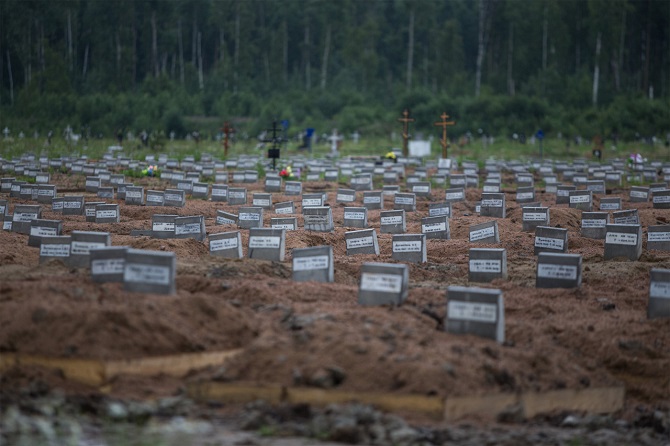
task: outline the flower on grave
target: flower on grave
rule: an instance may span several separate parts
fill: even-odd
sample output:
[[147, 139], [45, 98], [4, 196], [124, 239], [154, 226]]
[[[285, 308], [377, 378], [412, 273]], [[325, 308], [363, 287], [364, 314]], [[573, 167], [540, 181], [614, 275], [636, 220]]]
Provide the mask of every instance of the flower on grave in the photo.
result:
[[291, 165], [287, 166], [279, 172], [279, 176], [285, 179], [289, 179], [294, 177], [294, 175], [291, 166], [289, 166]]
[[628, 162], [630, 164], [640, 164], [644, 162], [644, 160], [641, 154], [637, 153], [631, 153], [629, 157]]
[[388, 151], [390, 152], [386, 153], [385, 158], [388, 159], [392, 160], [396, 160], [396, 154], [392, 151]]
[[158, 173], [158, 166], [150, 165], [148, 167], [142, 170], [142, 173], [143, 175], [152, 177], [157, 175]]

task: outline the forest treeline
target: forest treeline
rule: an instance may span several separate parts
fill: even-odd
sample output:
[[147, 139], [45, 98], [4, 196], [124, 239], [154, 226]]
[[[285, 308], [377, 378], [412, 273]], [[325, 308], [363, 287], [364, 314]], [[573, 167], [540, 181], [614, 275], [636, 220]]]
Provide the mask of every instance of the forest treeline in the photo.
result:
[[538, 130], [572, 135], [665, 136], [670, 128], [670, 1], [666, 0], [263, 0], [0, 0], [0, 123], [28, 133], [67, 126], [110, 135], [118, 129], [174, 131], [179, 137], [192, 130], [215, 132], [226, 119], [251, 133], [268, 126], [273, 117], [289, 120], [294, 131], [308, 126], [374, 135], [390, 132], [404, 107], [410, 109], [421, 131], [436, 131], [432, 125], [444, 110], [457, 120], [453, 134], [479, 130], [498, 135]]

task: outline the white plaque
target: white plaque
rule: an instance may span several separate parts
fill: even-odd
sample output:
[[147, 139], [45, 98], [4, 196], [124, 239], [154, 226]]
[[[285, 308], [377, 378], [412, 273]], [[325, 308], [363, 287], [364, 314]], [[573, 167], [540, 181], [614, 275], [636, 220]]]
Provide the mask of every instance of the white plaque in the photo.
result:
[[650, 298], [670, 298], [670, 282], [650, 282]]
[[536, 212], [532, 212], [534, 213], [529, 212], [529, 213], [522, 213], [523, 221], [545, 221], [547, 216], [547, 214], [543, 212], [538, 213]]
[[590, 202], [590, 196], [588, 195], [573, 195], [568, 199], [570, 199], [570, 203], [586, 203]]
[[362, 272], [361, 278], [360, 289], [366, 291], [372, 291], [392, 293], [399, 293], [402, 288], [402, 276], [398, 275], [378, 273]]
[[329, 256], [325, 255], [320, 256], [300, 257], [295, 257], [293, 260], [293, 271], [299, 271], [316, 270], [325, 269], [329, 267]]
[[66, 209], [80, 209], [82, 205], [81, 201], [63, 201], [63, 208]]
[[612, 244], [629, 245], [633, 246], [637, 244], [638, 239], [637, 234], [627, 233], [608, 232], [606, 235], [606, 244]]
[[126, 264], [124, 270], [124, 282], [130, 282], [163, 285], [168, 285], [170, 282], [170, 268], [166, 266], [162, 266], [139, 264]]
[[302, 206], [305, 207], [312, 207], [321, 206], [322, 204], [322, 200], [318, 198], [311, 198], [307, 199], [303, 199], [302, 202]]
[[448, 319], [480, 322], [495, 323], [497, 320], [497, 306], [493, 304], [489, 304], [473, 302], [453, 301], [448, 301]]
[[175, 224], [172, 222], [153, 222], [152, 229], [155, 232], [171, 232], [175, 231]]
[[260, 219], [260, 214], [256, 213], [239, 213], [238, 218], [241, 221], [259, 221]]
[[201, 223], [197, 222], [196, 223], [176, 224], [175, 227], [175, 235], [190, 234], [197, 234], [201, 233]]
[[502, 273], [502, 263], [500, 260], [484, 259], [471, 259], [469, 262], [469, 271], [473, 272], [484, 273]]
[[253, 236], [249, 238], [249, 248], [280, 248], [280, 237], [274, 236]]
[[422, 225], [422, 231], [425, 233], [433, 232], [446, 231], [446, 222], [440, 222], [438, 223], [434, 223], [426, 224]]
[[488, 227], [473, 231], [469, 234], [471, 243], [473, 241], [475, 241], [484, 239], [495, 236], [495, 230], [493, 226], [489, 226], [491, 227]]
[[381, 198], [382, 197], [374, 195], [376, 196], [370, 196], [364, 197], [364, 198], [363, 202], [366, 203], [370, 204], [371, 203], [379, 203], [381, 202]]
[[48, 227], [31, 227], [30, 230], [30, 235], [33, 236], [57, 236], [57, 230], [56, 228]]
[[88, 255], [90, 250], [90, 249], [101, 248], [108, 246], [105, 243], [95, 242], [71, 241], [71, 255]]
[[651, 242], [663, 242], [670, 241], [670, 232], [648, 232], [648, 241]]
[[106, 274], [120, 274], [124, 272], [125, 259], [121, 258], [119, 259], [96, 259], [91, 262], [91, 272], [93, 275]]
[[535, 236], [535, 242], [534, 246], [540, 248], [545, 248], [559, 250], [563, 250], [564, 246], [564, 239]]
[[168, 193], [164, 195], [164, 199], [165, 201], [180, 202], [182, 201], [182, 195], [180, 194], [176, 194]]
[[361, 212], [345, 212], [344, 215], [344, 219], [353, 220], [361, 220], [365, 219], [365, 213]]
[[606, 227], [607, 221], [606, 219], [584, 219], [581, 223], [581, 227], [584, 228], [601, 228]]
[[402, 216], [383, 216], [385, 217], [381, 217], [380, 222], [382, 225], [401, 224], [403, 220]]
[[268, 199], [254, 199], [253, 198], [252, 203], [254, 206], [269, 206], [270, 204], [270, 200]]
[[293, 213], [292, 210], [293, 209], [289, 206], [284, 206], [286, 207], [281, 207], [276, 209], [275, 212], [277, 214], [289, 214]]
[[630, 192], [630, 197], [639, 198], [647, 198], [648, 196], [648, 192], [644, 191], [632, 190]]
[[95, 217], [99, 219], [106, 218], [117, 218], [117, 210], [96, 210], [95, 213]]
[[70, 244], [41, 244], [40, 249], [40, 256], [47, 257], [68, 257], [70, 254]]
[[537, 273], [538, 277], [543, 278], [561, 279], [570, 280], [576, 280], [577, 276], [577, 267], [569, 265], [545, 264], [539, 264]]
[[238, 237], [232, 237], [230, 238], [226, 238], [214, 240], [210, 240], [209, 244], [210, 248], [210, 251], [214, 251], [230, 249], [238, 248]]
[[373, 238], [372, 236], [367, 236], [363, 237], [349, 239], [346, 240], [346, 245], [347, 249], [366, 247], [374, 245]]
[[392, 241], [392, 252], [421, 252], [422, 248], [422, 244], [421, 241]]

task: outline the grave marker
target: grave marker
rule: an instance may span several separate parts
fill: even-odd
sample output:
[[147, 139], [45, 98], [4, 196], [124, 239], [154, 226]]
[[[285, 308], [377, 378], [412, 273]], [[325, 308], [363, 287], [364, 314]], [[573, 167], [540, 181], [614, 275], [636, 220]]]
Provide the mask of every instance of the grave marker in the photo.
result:
[[401, 264], [365, 263], [361, 267], [361, 277], [359, 285], [358, 302], [361, 305], [399, 305], [407, 299], [409, 282], [409, 270], [407, 265]]
[[416, 196], [425, 197], [431, 197], [431, 183], [427, 181], [421, 181], [413, 184], [412, 187], [412, 191]]
[[123, 282], [124, 276], [124, 269], [128, 247], [123, 247], [112, 246], [108, 247], [90, 249], [89, 253], [90, 259], [90, 263], [91, 277], [94, 282]]
[[126, 191], [127, 187], [134, 185], [131, 183], [119, 183], [117, 186], [116, 198], [119, 200], [125, 200]]
[[309, 207], [320, 207], [324, 206], [323, 194], [319, 193], [309, 193], [302, 195], [302, 201], [301, 201], [303, 212], [304, 214], [305, 209]]
[[265, 210], [272, 210], [272, 193], [252, 193], [252, 206], [257, 207], [261, 207]]
[[592, 211], [592, 207], [593, 199], [592, 200], [593, 193], [592, 191], [582, 190], [575, 190], [569, 192], [569, 207], [578, 209], [583, 211], [590, 212]]
[[283, 229], [287, 231], [297, 230], [298, 228], [297, 217], [287, 217], [285, 218], [271, 218], [270, 223], [270, 227], [273, 229]]
[[96, 216], [96, 206], [101, 204], [105, 204], [105, 202], [85, 202], [84, 207], [84, 213], [86, 222], [95, 222]]
[[556, 195], [556, 204], [570, 204], [570, 192], [576, 191], [576, 186], [572, 185], [564, 185], [562, 184], [557, 186]]
[[482, 193], [482, 197], [480, 211], [480, 215], [484, 217], [505, 218], [506, 214], [505, 201], [505, 193]]
[[451, 204], [452, 203], [446, 202], [442, 203], [429, 204], [429, 217], [433, 217], [444, 216], [451, 218], [452, 217]]
[[653, 192], [652, 196], [653, 208], [656, 209], [670, 209], [670, 190], [668, 189], [656, 190], [658, 191]]
[[118, 204], [98, 204], [94, 209], [94, 223], [116, 223], [120, 222], [120, 212]]
[[618, 211], [612, 213], [613, 223], [617, 224], [634, 225], [638, 225], [640, 224], [639, 220], [638, 211], [637, 209], [631, 209]]
[[621, 210], [622, 206], [620, 197], [602, 197], [600, 200], [599, 210], [603, 211], [614, 211]]
[[127, 186], [125, 196], [125, 205], [144, 205], [144, 188], [140, 186]]
[[[516, 193], [516, 203], [527, 203], [535, 201], [535, 193], [534, 186], [526, 186], [524, 187], [518, 187]], [[484, 199], [482, 196], [482, 202]]]
[[39, 247], [43, 238], [46, 237], [62, 236], [62, 221], [57, 220], [33, 219], [31, 223], [28, 241], [28, 246], [35, 247]]
[[303, 208], [303, 215], [304, 229], [307, 230], [321, 232], [333, 232], [334, 227], [331, 208], [327, 206], [322, 206], [320, 207], [311, 207]]
[[99, 177], [95, 176], [87, 176], [85, 182], [85, 191], [91, 193], [97, 193], [98, 188], [101, 186], [101, 181]]
[[536, 227], [541, 226], [548, 226], [550, 223], [550, 212], [548, 207], [522, 207], [522, 230], [526, 232], [534, 232]]
[[41, 206], [37, 205], [16, 205], [12, 217], [12, 226], [11, 228], [12, 232], [24, 234], [30, 234], [32, 220], [38, 219], [42, 219], [42, 213]]
[[633, 203], [634, 202], [649, 202], [649, 188], [640, 186], [631, 186], [629, 194], [629, 202]]
[[234, 231], [230, 232], [225, 232], [209, 235], [209, 249], [210, 255], [225, 258], [238, 259], [243, 257], [241, 235], [239, 231]]
[[284, 190], [284, 194], [288, 196], [297, 196], [302, 195], [302, 183], [299, 181], [286, 181], [285, 184]]
[[647, 249], [652, 250], [670, 251], [670, 225], [655, 225], [647, 227]]
[[228, 187], [228, 203], [231, 205], [246, 205], [247, 201], [247, 188], [238, 188]]
[[204, 216], [186, 216], [182, 217], [176, 217], [174, 221], [175, 227], [175, 238], [182, 239], [191, 238], [200, 241], [204, 241], [206, 237], [206, 230]]
[[166, 189], [164, 193], [164, 206], [179, 207], [185, 207], [186, 192], [185, 190], [175, 189]]
[[296, 248], [292, 250], [292, 258], [293, 280], [300, 282], [306, 281], [329, 282], [334, 282], [334, 276], [333, 254], [331, 246], [316, 246], [318, 247]]
[[536, 275], [536, 288], [575, 288], [581, 286], [582, 272], [582, 259], [581, 255], [575, 254], [566, 254], [558, 253], [542, 252], [538, 255]]
[[347, 255], [366, 254], [372, 254], [379, 255], [379, 249], [376, 231], [373, 229], [366, 229], [362, 230], [345, 232], [345, 239]]
[[356, 198], [356, 191], [352, 189], [348, 189], [338, 188], [336, 196], [336, 203], [351, 203], [355, 202]]
[[51, 259], [56, 258], [66, 261], [70, 254], [71, 240], [71, 236], [41, 236], [39, 264], [45, 263]]
[[640, 258], [642, 251], [642, 231], [640, 225], [633, 225], [615, 224], [607, 224], [606, 229], [607, 230], [605, 240], [604, 259], [607, 260], [619, 257], [624, 257], [634, 261]]
[[670, 270], [668, 269], [652, 268], [650, 272], [649, 303], [648, 304], [647, 315], [648, 319], [663, 318], [670, 318]]
[[216, 217], [215, 221], [217, 225], [223, 225], [227, 224], [234, 225], [238, 225], [238, 217], [237, 215], [220, 210], [217, 210]]
[[209, 195], [209, 184], [201, 182], [193, 182], [191, 196], [196, 199], [207, 199]]
[[217, 202], [228, 202], [228, 186], [223, 184], [213, 184], [211, 194], [212, 201]]
[[542, 252], [563, 253], [567, 252], [568, 244], [568, 233], [567, 229], [544, 226], [537, 226], [535, 229], [534, 250], [534, 254], [537, 255]]
[[90, 257], [89, 253], [91, 249], [99, 248], [111, 245], [110, 233], [104, 232], [71, 231], [71, 238], [70, 255], [67, 259], [66, 264], [71, 267], [82, 268], [89, 267], [90, 263]]
[[400, 209], [401, 210], [380, 211], [380, 232], [383, 233], [398, 234], [402, 234], [406, 232], [406, 221], [405, 216], [406, 214], [404, 210]]
[[248, 206], [244, 206], [239, 208], [238, 217], [238, 227], [242, 229], [259, 228], [263, 228], [263, 208], [259, 207]]
[[395, 260], [416, 263], [423, 263], [427, 262], [426, 243], [426, 234], [394, 234], [392, 240], [392, 258]]
[[273, 174], [268, 174], [265, 179], [264, 188], [265, 192], [269, 193], [276, 192], [281, 192], [281, 176]]
[[295, 205], [293, 201], [286, 201], [288, 202], [283, 202], [275, 204], [275, 206], [274, 210], [275, 214], [285, 215], [286, 214], [295, 214]]
[[275, 261], [283, 261], [285, 256], [285, 232], [283, 229], [261, 228], [252, 228], [249, 230], [248, 253], [248, 258], [261, 259]]
[[470, 248], [469, 253], [469, 273], [468, 280], [471, 282], [490, 282], [495, 279], [507, 279], [506, 249], [492, 248]]
[[383, 196], [381, 191], [363, 191], [363, 205], [366, 209], [371, 210], [380, 210], [384, 208], [384, 203]]
[[407, 212], [412, 212], [416, 211], [416, 198], [417, 194], [413, 193], [399, 193], [399, 192], [394, 195], [394, 210], [399, 210], [401, 209]]
[[609, 212], [582, 212], [581, 229], [581, 236], [584, 237], [594, 239], [605, 239], [607, 230], [606, 229], [606, 225], [610, 223]]
[[368, 228], [367, 209], [363, 207], [344, 207], [344, 217], [343, 226], [347, 227], [362, 228]]
[[446, 202], [451, 203], [456, 202], [465, 201], [465, 193], [463, 188], [456, 188], [452, 189], [447, 189], [445, 192], [445, 198]]
[[124, 266], [124, 276], [123, 278], [124, 290], [128, 291], [161, 294], [176, 294], [175, 278], [176, 274], [176, 255], [172, 252], [163, 252], [132, 249], [128, 249], [126, 255], [126, 260]]
[[52, 203], [53, 198], [55, 198], [57, 193], [56, 186], [52, 185], [45, 184], [37, 185], [37, 203]]
[[8, 201], [6, 200], [0, 200], [0, 217], [3, 217], [7, 215], [8, 213], [9, 208]]
[[356, 191], [371, 191], [373, 187], [373, 182], [371, 174], [356, 174], [351, 177], [350, 182], [350, 188]]
[[501, 290], [472, 287], [449, 286], [447, 290], [447, 313], [445, 323], [445, 331], [454, 334], [469, 334], [486, 338], [492, 339], [499, 343], [504, 343], [505, 337], [504, 304]]
[[450, 239], [449, 217], [445, 216], [437, 216], [435, 217], [424, 217], [421, 221], [421, 232], [425, 235], [427, 239], [442, 239], [446, 240]]
[[146, 194], [146, 206], [164, 206], [164, 197], [165, 193], [162, 191], [148, 190]]
[[482, 223], [479, 224], [471, 225], [469, 229], [469, 241], [472, 243], [500, 243], [497, 221], [490, 221]]
[[151, 236], [155, 238], [162, 239], [175, 238], [175, 219], [179, 216], [177, 215], [154, 214], [152, 217], [152, 227]]

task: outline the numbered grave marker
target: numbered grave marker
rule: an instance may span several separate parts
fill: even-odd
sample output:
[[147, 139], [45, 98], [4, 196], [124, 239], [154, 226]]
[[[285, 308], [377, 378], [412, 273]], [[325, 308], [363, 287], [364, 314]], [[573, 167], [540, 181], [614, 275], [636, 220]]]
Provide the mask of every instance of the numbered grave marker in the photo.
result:
[[379, 255], [379, 248], [376, 231], [373, 229], [362, 230], [345, 232], [345, 239], [347, 255], [368, 254], [372, 254]]
[[587, 180], [586, 185], [586, 191], [590, 191], [594, 194], [602, 194], [602, 195], [606, 194], [606, 190], [605, 181], [601, 180]]
[[52, 200], [56, 197], [57, 191], [56, 186], [52, 185], [45, 184], [37, 185], [37, 203], [52, 203]]
[[610, 223], [609, 212], [582, 212], [581, 228], [580, 231], [582, 237], [594, 239], [605, 239], [607, 230], [606, 229], [606, 225]]
[[151, 237], [162, 239], [167, 239], [175, 237], [175, 219], [179, 216], [177, 215], [154, 214], [152, 217], [152, 226]]
[[619, 257], [624, 257], [630, 260], [638, 260], [642, 252], [642, 231], [639, 225], [612, 224], [606, 225], [606, 231], [604, 255], [604, 259], [607, 260]]
[[261, 207], [265, 210], [272, 210], [272, 193], [252, 193], [252, 206], [257, 207]]
[[333, 254], [331, 246], [316, 246], [318, 247], [298, 248], [292, 250], [292, 258], [293, 280], [300, 282], [306, 281], [329, 282], [334, 282], [334, 276]]
[[583, 211], [590, 212], [592, 211], [593, 195], [593, 191], [581, 190], [575, 190], [569, 192], [569, 207], [578, 209]]
[[124, 269], [128, 247], [109, 247], [90, 249], [89, 253], [90, 257], [90, 263], [91, 277], [94, 282], [123, 282], [124, 278]]
[[146, 194], [146, 206], [164, 206], [164, 191], [148, 190]]
[[175, 226], [175, 238], [180, 239], [184, 239], [191, 238], [200, 241], [204, 241], [206, 237], [206, 230], [204, 216], [185, 216], [183, 217], [176, 217], [174, 222]]
[[351, 189], [338, 188], [336, 196], [336, 203], [351, 203], [355, 202], [356, 198], [356, 190]]
[[392, 240], [392, 256], [393, 260], [416, 263], [423, 263], [427, 262], [426, 242], [426, 234], [394, 234]]
[[653, 192], [652, 196], [653, 208], [656, 209], [670, 209], [670, 190], [667, 189], [658, 190]]
[[361, 267], [361, 277], [359, 285], [358, 302], [361, 305], [400, 305], [406, 300], [408, 295], [409, 275], [408, 265], [376, 263], [364, 263]]
[[411, 189], [412, 193], [417, 196], [424, 197], [431, 197], [431, 183], [427, 181], [421, 181], [413, 184]]
[[97, 193], [99, 187], [101, 187], [101, 181], [99, 177], [95, 176], [87, 176], [85, 182], [85, 191], [89, 193]]
[[442, 203], [429, 204], [429, 217], [436, 217], [445, 216], [451, 218], [452, 216], [452, 212], [451, 203], [447, 202]]
[[70, 256], [67, 259], [67, 265], [71, 267], [80, 268], [85, 268], [90, 266], [90, 257], [89, 253], [91, 249], [106, 247], [111, 245], [110, 233], [102, 232], [72, 231], [71, 236]]
[[302, 195], [302, 183], [299, 181], [286, 181], [285, 183], [284, 194], [288, 196], [297, 196]]
[[125, 205], [144, 205], [144, 188], [140, 186], [127, 186], [125, 193]]
[[402, 234], [406, 232], [406, 226], [405, 211], [401, 209], [402, 210], [380, 211], [380, 233], [398, 234]]
[[497, 221], [490, 221], [482, 223], [479, 224], [471, 225], [469, 229], [469, 241], [472, 243], [500, 243]]
[[506, 214], [505, 201], [505, 193], [492, 194], [494, 193], [482, 193], [482, 197], [480, 211], [480, 215], [484, 217], [505, 218]]
[[0, 217], [3, 217], [8, 214], [9, 208], [8, 201], [6, 200], [0, 200]]
[[582, 259], [581, 255], [575, 254], [567, 254], [544, 252], [538, 254], [536, 277], [536, 288], [575, 288], [581, 286], [582, 272]]
[[133, 186], [133, 184], [131, 183], [120, 183], [119, 185], [118, 183], [116, 195], [117, 200], [124, 200], [125, 202], [126, 191], [127, 187]]
[[114, 197], [114, 188], [110, 186], [104, 186], [106, 187], [102, 187], [98, 188], [97, 195], [96, 193], [97, 198], [104, 199], [113, 199]]
[[556, 204], [570, 204], [570, 192], [576, 191], [576, 186], [572, 185], [564, 185], [562, 184], [557, 186], [556, 195]]
[[307, 194], [303, 194], [301, 202], [303, 211], [304, 214], [305, 209], [311, 207], [320, 207], [324, 206], [323, 194], [319, 193], [311, 193]]
[[176, 255], [172, 252], [163, 252], [132, 249], [128, 249], [126, 255], [126, 260], [124, 266], [123, 284], [126, 291], [171, 295], [176, 293], [175, 276], [176, 278]]
[[534, 254], [537, 255], [542, 252], [563, 253], [567, 252], [568, 244], [568, 233], [567, 229], [542, 226], [537, 226], [535, 229], [534, 250]]
[[298, 228], [297, 217], [287, 217], [285, 218], [270, 218], [270, 227], [273, 229], [283, 229], [287, 231], [297, 230]]
[[549, 208], [543, 207], [522, 207], [522, 230], [528, 232], [534, 232], [536, 227], [541, 226], [548, 226], [550, 223], [550, 213]]
[[295, 205], [293, 201], [289, 201], [287, 202], [283, 202], [275, 204], [275, 206], [274, 210], [275, 214], [295, 214]]
[[439, 216], [435, 217], [424, 217], [421, 221], [421, 232], [425, 235], [427, 239], [442, 239], [446, 240], [450, 239], [450, 235], [449, 218], [446, 216]]
[[447, 189], [445, 192], [445, 198], [446, 202], [450, 203], [456, 202], [465, 201], [465, 193], [463, 188], [455, 188], [451, 189]]
[[613, 223], [617, 224], [634, 225], [639, 225], [639, 218], [637, 209], [631, 209], [629, 210], [624, 210], [613, 212], [612, 216], [613, 220]]
[[237, 215], [220, 210], [217, 210], [215, 221], [216, 225], [227, 225], [225, 224], [234, 225], [238, 225], [238, 217]]
[[[527, 186], [521, 187], [521, 186], [517, 188], [516, 195], [516, 203], [529, 203], [535, 201], [535, 193], [534, 186]], [[484, 201], [484, 197], [482, 195], [482, 201]]]
[[285, 232], [283, 229], [261, 228], [252, 228], [249, 230], [248, 253], [248, 258], [276, 261], [283, 261], [285, 256]]
[[229, 187], [228, 192], [228, 203], [231, 205], [246, 205], [247, 201], [247, 188], [237, 188]]
[[670, 269], [666, 269], [652, 268], [650, 272], [650, 280], [649, 295], [648, 310], [647, 314], [649, 319], [662, 318], [670, 318]]
[[306, 230], [322, 232], [333, 232], [334, 227], [331, 208], [327, 206], [322, 206], [320, 207], [309, 207], [303, 208], [303, 213], [304, 229]]
[[363, 228], [368, 228], [368, 222], [367, 209], [363, 207], [344, 207], [344, 218], [343, 225], [344, 227]]
[[177, 207], [184, 207], [186, 198], [186, 191], [178, 189], [166, 189], [164, 193], [164, 206]]
[[457, 334], [468, 334], [491, 339], [502, 344], [505, 340], [505, 328], [503, 294], [501, 290], [472, 287], [450, 286], [447, 290], [447, 313], [445, 323], [445, 329], [448, 333]]
[[366, 209], [371, 210], [380, 210], [384, 208], [383, 196], [381, 191], [364, 191], [363, 196], [363, 205]]
[[209, 237], [209, 249], [210, 255], [225, 258], [238, 259], [243, 257], [241, 235], [239, 231], [234, 231], [230, 232], [224, 232], [216, 234], [211, 234]]
[[670, 251], [670, 225], [656, 225], [648, 227], [647, 240], [647, 249], [652, 250]]
[[84, 213], [86, 221], [87, 222], [95, 222], [96, 216], [96, 206], [103, 204], [105, 204], [105, 202], [85, 202], [84, 207]]
[[599, 209], [602, 211], [616, 211], [621, 210], [622, 206], [620, 197], [604, 197], [600, 199], [600, 204]]
[[207, 199], [209, 196], [209, 184], [202, 182], [193, 182], [191, 196], [196, 199]]
[[350, 188], [356, 191], [372, 191], [373, 186], [372, 174], [357, 174], [352, 176], [350, 180]]
[[629, 202], [633, 203], [636, 202], [649, 202], [649, 188], [640, 186], [631, 186], [629, 194]]
[[239, 208], [238, 219], [238, 227], [242, 229], [258, 228], [262, 228], [264, 224], [263, 221], [263, 208], [255, 207], [244, 206]]
[[397, 192], [394, 196], [393, 206], [394, 210], [404, 210], [407, 212], [412, 212], [416, 211], [416, 193], [401, 193]]
[[120, 210], [118, 204], [98, 204], [94, 209], [94, 223], [118, 223], [120, 220]]
[[468, 280], [471, 282], [490, 282], [495, 279], [507, 279], [506, 249], [476, 248], [470, 248], [469, 253], [469, 273]]
[[211, 197], [213, 202], [228, 202], [228, 186], [224, 184], [213, 184], [212, 187]]
[[45, 263], [54, 258], [60, 259], [66, 262], [66, 259], [70, 256], [71, 236], [41, 236], [39, 264]]
[[42, 218], [42, 210], [40, 205], [16, 205], [12, 217], [12, 224], [11, 228], [12, 232], [24, 234], [30, 234], [32, 222], [33, 220]]
[[281, 178], [277, 175], [271, 174], [266, 176], [265, 180], [264, 187], [265, 192], [269, 193], [276, 192], [281, 192]]
[[33, 219], [31, 223], [28, 241], [28, 246], [35, 247], [40, 247], [43, 238], [46, 237], [62, 236], [62, 221], [57, 220]]

